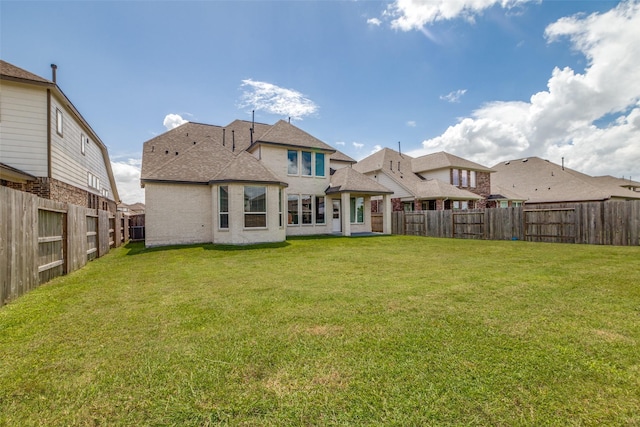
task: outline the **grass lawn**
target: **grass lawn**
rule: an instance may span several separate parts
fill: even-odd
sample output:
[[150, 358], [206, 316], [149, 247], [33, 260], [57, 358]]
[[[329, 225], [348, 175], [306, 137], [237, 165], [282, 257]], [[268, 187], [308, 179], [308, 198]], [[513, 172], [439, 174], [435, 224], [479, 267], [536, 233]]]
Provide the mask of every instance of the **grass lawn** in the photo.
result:
[[120, 248], [66, 277], [59, 278], [0, 309], [0, 425], [16, 426], [97, 425], [385, 425], [640, 425], [640, 248], [439, 239], [404, 236], [381, 237], [292, 239], [283, 244], [236, 247], [206, 245], [148, 250], [136, 243]]

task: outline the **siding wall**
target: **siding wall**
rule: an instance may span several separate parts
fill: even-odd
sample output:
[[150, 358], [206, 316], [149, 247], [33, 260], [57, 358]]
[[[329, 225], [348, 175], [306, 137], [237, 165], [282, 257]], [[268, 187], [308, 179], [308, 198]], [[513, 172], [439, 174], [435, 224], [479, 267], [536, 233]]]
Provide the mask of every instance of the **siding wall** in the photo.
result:
[[[110, 160], [104, 158], [102, 151], [96, 142], [89, 137], [89, 132], [84, 128], [68, 106], [65, 101], [52, 95], [51, 109], [50, 111], [52, 127], [51, 133], [52, 143], [51, 152], [52, 160], [52, 177], [69, 184], [86, 190], [94, 194], [100, 194], [100, 190], [88, 186], [88, 171], [100, 179], [100, 189], [105, 188], [109, 191], [109, 199], [113, 199], [113, 190], [107, 172], [106, 163]], [[59, 135], [56, 130], [56, 112], [58, 108], [63, 114], [63, 136]], [[85, 146], [85, 155], [81, 151], [81, 135], [88, 137], [90, 142]]]
[[47, 101], [46, 89], [2, 80], [0, 86], [0, 158], [1, 162], [36, 176], [47, 176], [47, 113], [46, 109]]

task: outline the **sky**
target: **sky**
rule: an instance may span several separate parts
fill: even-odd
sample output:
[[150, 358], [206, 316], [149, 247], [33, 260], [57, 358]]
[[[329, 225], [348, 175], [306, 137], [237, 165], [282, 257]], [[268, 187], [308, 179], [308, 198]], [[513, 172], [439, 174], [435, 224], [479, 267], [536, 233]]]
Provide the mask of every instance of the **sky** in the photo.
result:
[[127, 204], [145, 200], [139, 179], [142, 143], [186, 121], [224, 126], [236, 119], [251, 120], [253, 109], [256, 122], [272, 124], [283, 118], [357, 160], [386, 147], [414, 156], [444, 151], [490, 167], [502, 161], [538, 156], [593, 176], [609, 175], [640, 180], [640, 1], [559, 0], [449, 0], [341, 1], [336, 0], [258, 1], [60, 1], [0, 0], [0, 58], [50, 80], [52, 63], [57, 64], [57, 83], [108, 148], [121, 200]]

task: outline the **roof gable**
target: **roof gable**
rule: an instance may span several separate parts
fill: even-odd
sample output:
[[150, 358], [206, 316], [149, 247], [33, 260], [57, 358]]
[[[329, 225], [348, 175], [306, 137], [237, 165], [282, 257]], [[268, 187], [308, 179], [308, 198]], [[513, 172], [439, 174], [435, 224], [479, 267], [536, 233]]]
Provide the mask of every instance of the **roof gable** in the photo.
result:
[[387, 188], [368, 177], [350, 167], [346, 167], [335, 171], [331, 178], [330, 185], [326, 192], [327, 194], [348, 192], [352, 193], [373, 194], [392, 194], [393, 192]]
[[493, 172], [493, 170], [479, 164], [443, 151], [442, 152], [434, 153], [418, 157], [412, 160], [412, 172], [419, 173], [441, 169], [447, 169], [456, 168], [479, 171], [482, 172]]
[[297, 147], [311, 149], [315, 149], [334, 153], [336, 149], [293, 125], [287, 122], [280, 120], [263, 134], [254, 139], [254, 145], [263, 144], [270, 144], [291, 147]]
[[28, 81], [37, 83], [54, 84], [52, 81], [45, 79], [39, 76], [21, 68], [7, 62], [3, 60], [0, 60], [0, 75], [3, 77], [7, 77], [15, 79]]

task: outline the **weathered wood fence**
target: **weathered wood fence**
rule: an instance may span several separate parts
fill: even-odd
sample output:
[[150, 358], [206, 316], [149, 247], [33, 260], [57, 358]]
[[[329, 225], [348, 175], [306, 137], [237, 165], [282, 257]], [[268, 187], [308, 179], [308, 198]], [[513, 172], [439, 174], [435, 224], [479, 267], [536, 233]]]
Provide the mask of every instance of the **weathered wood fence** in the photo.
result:
[[126, 220], [121, 213], [113, 214], [109, 212], [72, 205], [40, 198], [31, 194], [10, 189], [6, 187], [0, 187], [0, 306], [31, 290], [55, 277], [66, 274], [83, 267], [87, 262], [108, 253], [110, 248], [121, 245], [129, 233], [122, 233], [121, 228]]
[[433, 237], [499, 240], [522, 240], [538, 242], [552, 242], [607, 245], [640, 246], [640, 201], [609, 201], [577, 204], [572, 206], [529, 209], [525, 207], [456, 211], [451, 210], [437, 211], [392, 212], [392, 233]]

